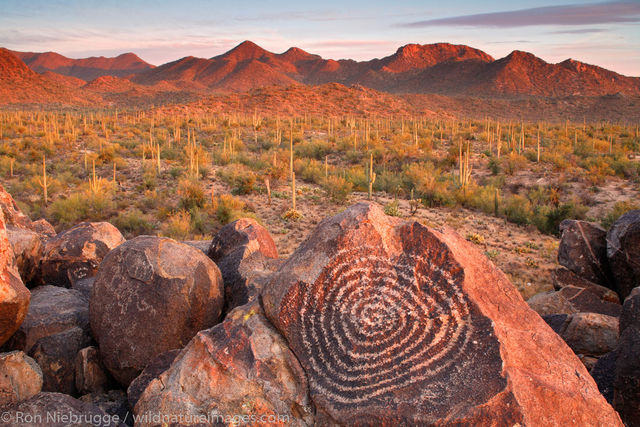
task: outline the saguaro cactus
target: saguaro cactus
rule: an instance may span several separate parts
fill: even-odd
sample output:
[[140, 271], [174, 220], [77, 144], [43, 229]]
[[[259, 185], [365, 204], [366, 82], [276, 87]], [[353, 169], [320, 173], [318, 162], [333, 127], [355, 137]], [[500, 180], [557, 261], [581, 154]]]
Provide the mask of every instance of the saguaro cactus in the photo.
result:
[[370, 159], [368, 167], [368, 199], [370, 200], [372, 199], [372, 195], [373, 185], [375, 181], [376, 177], [376, 173], [374, 172], [373, 171], [373, 153], [370, 154]]
[[47, 156], [43, 155], [42, 166], [42, 170], [43, 170], [41, 179], [39, 179], [39, 183], [43, 190], [43, 198], [45, 206], [48, 204], [48, 188], [49, 184], [47, 180], [46, 165], [46, 157]]

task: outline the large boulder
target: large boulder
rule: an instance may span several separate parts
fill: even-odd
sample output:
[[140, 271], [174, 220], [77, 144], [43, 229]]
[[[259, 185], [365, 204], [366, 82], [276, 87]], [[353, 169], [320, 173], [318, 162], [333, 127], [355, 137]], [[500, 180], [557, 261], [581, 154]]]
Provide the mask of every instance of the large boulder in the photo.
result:
[[616, 349], [618, 342], [618, 327], [619, 321], [616, 317], [595, 313], [576, 313], [569, 316], [568, 317], [560, 335], [574, 352], [585, 355], [599, 356], [612, 351]]
[[573, 352], [522, 299], [513, 285], [478, 249], [450, 229], [436, 231], [416, 222], [405, 222], [385, 215], [377, 205], [362, 203], [324, 221], [273, 276], [263, 291], [263, 304], [267, 316], [282, 333], [308, 375], [318, 423], [393, 425], [484, 424], [496, 423], [530, 425], [600, 424], [621, 426], [621, 421], [599, 392], [595, 383]]
[[620, 334], [619, 345], [616, 351], [616, 360], [614, 390], [614, 406], [628, 427], [640, 426], [640, 293], [634, 292], [625, 300], [622, 314], [620, 318]]
[[77, 225], [63, 232], [48, 240], [44, 247], [41, 262], [41, 272], [43, 283], [57, 286], [70, 287], [75, 281], [95, 275], [99, 265], [106, 254], [111, 250], [126, 241], [117, 228], [106, 222], [99, 222], [91, 223], [85, 222]]
[[0, 407], [28, 399], [42, 391], [43, 379], [41, 370], [37, 363], [23, 352], [19, 351], [15, 351], [7, 353], [0, 353]]
[[24, 351], [36, 360], [42, 369], [44, 380], [43, 390], [71, 394], [76, 394], [74, 361], [78, 352], [91, 343], [88, 313], [88, 302], [79, 291], [52, 286], [40, 286], [32, 290], [32, 297], [27, 316], [18, 330], [7, 344], [12, 349]]
[[[313, 412], [309, 401], [306, 379], [302, 369], [283, 338], [266, 319], [258, 303], [254, 301], [230, 312], [224, 322], [210, 329], [199, 332], [177, 357], [169, 369], [150, 382], [135, 406], [134, 413], [139, 417], [153, 418], [165, 413], [193, 420], [200, 416], [215, 415], [221, 419], [208, 418], [208, 423], [230, 423], [230, 418], [236, 416], [238, 421], [245, 417], [260, 417], [263, 423], [273, 425], [283, 424], [295, 426], [313, 425]], [[146, 426], [154, 424], [142, 422], [135, 426]], [[246, 424], [257, 424], [255, 420]]]
[[16, 260], [17, 268], [24, 283], [30, 286], [35, 285], [39, 282], [40, 268], [40, 262], [44, 245], [42, 235], [34, 231], [27, 229], [19, 228], [12, 226], [7, 226], [7, 232]]
[[587, 280], [581, 277], [569, 270], [563, 267], [560, 267], [552, 271], [551, 276], [554, 289], [559, 290], [567, 286], [581, 288], [596, 295], [599, 298], [605, 301], [617, 304], [621, 303], [619, 296], [614, 290], [597, 284]]
[[244, 304], [259, 295], [268, 275], [278, 267], [278, 254], [274, 241], [267, 230], [253, 219], [243, 218], [223, 226], [214, 237], [208, 251], [209, 256], [221, 270], [225, 289], [225, 312]]
[[612, 226], [607, 234], [607, 254], [611, 271], [615, 279], [616, 289], [622, 298], [626, 298], [630, 292], [635, 287], [640, 286], [640, 210], [633, 210], [622, 215]]
[[27, 313], [30, 299], [30, 292], [24, 285], [22, 281], [16, 265], [13, 250], [8, 239], [3, 214], [0, 212], [0, 346], [8, 340], [20, 326]]
[[607, 401], [611, 404], [613, 404], [614, 393], [615, 373], [616, 369], [615, 368], [617, 356], [617, 352], [615, 350], [600, 357], [590, 372], [600, 391]]
[[121, 420], [117, 415], [110, 415], [92, 403], [84, 402], [65, 394], [57, 393], [42, 392], [22, 402], [3, 407], [2, 422], [9, 426], [50, 427], [93, 426], [114, 427], [119, 425]]
[[99, 268], [92, 290], [90, 302], [90, 317], [91, 327], [98, 344], [105, 366], [121, 384], [127, 386], [157, 354], [170, 350], [184, 347], [197, 332], [217, 324], [220, 320], [223, 303], [223, 285], [220, 271], [212, 261], [199, 250], [168, 238], [141, 236], [124, 243], [107, 254]]
[[607, 285], [610, 281], [607, 263], [607, 233], [603, 228], [596, 224], [584, 221], [576, 220], [565, 220], [560, 223], [561, 238], [558, 250], [558, 262], [581, 277], [601, 285]]
[[552, 314], [569, 314], [581, 312], [595, 313], [604, 314], [610, 316], [619, 317], [622, 310], [622, 305], [600, 299], [597, 295], [584, 288], [579, 288], [571, 286], [566, 286], [558, 291], [547, 293], [538, 294], [526, 301], [532, 309], [542, 316]]

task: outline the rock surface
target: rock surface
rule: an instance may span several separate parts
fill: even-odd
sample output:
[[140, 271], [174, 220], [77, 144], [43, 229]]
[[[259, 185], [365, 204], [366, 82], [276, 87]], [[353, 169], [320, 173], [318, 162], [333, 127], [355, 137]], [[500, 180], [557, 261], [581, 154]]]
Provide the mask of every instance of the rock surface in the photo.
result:
[[8, 237], [12, 247], [16, 260], [16, 264], [21, 277], [24, 283], [30, 286], [36, 285], [39, 281], [40, 271], [40, 264], [43, 248], [43, 239], [42, 235], [31, 230], [19, 228], [12, 226], [7, 226]]
[[55, 391], [71, 394], [75, 394], [75, 373], [74, 362], [78, 351], [89, 345], [91, 340], [88, 316], [88, 302], [79, 291], [52, 286], [40, 286], [32, 290], [32, 297], [27, 316], [18, 330], [7, 344], [10, 348], [23, 351], [36, 360], [42, 369], [44, 377], [43, 391]]
[[100, 262], [109, 251], [125, 241], [122, 235], [117, 228], [107, 222], [99, 222], [89, 223], [85, 222], [77, 225], [48, 240], [44, 247], [41, 262], [41, 271], [43, 283], [57, 286], [70, 287], [77, 280], [95, 275]]
[[570, 286], [584, 289], [596, 295], [596, 296], [604, 301], [619, 304], [621, 303], [619, 296], [615, 291], [582, 278], [566, 268], [560, 267], [553, 271], [551, 276], [553, 285], [556, 290], [559, 290], [565, 287]]
[[600, 391], [607, 401], [613, 405], [615, 374], [615, 367], [617, 355], [615, 350], [600, 357], [593, 368], [590, 372]]
[[620, 318], [620, 334], [619, 345], [616, 351], [617, 355], [616, 360], [614, 390], [614, 406], [628, 427], [640, 426], [640, 293], [634, 293], [624, 301], [623, 313]]
[[14, 427], [50, 427], [91, 426], [116, 427], [119, 423], [116, 418], [107, 414], [95, 405], [81, 401], [65, 394], [42, 392], [23, 402], [7, 406], [3, 411], [3, 421]]
[[157, 378], [168, 369], [181, 351], [182, 350], [177, 349], [165, 352], [158, 355], [148, 364], [139, 376], [132, 381], [127, 390], [128, 401], [131, 408], [134, 408], [140, 397], [151, 381]]
[[438, 232], [416, 222], [408, 223], [387, 216], [375, 205], [362, 203], [324, 221], [273, 276], [262, 295], [266, 315], [286, 338], [307, 374], [318, 423], [395, 425], [400, 424], [489, 424], [498, 420], [505, 424], [538, 425], [593, 424], [621, 426], [620, 418], [600, 394], [595, 383], [578, 359], [566, 345], [523, 300], [508, 279], [470, 243], [448, 229]]
[[76, 355], [75, 364], [75, 384], [77, 391], [81, 394], [98, 393], [106, 391], [110, 383], [109, 378], [102, 363], [98, 349], [92, 346], [80, 350]]
[[609, 260], [609, 264], [616, 283], [616, 289], [622, 298], [626, 298], [633, 288], [640, 285], [640, 210], [633, 210], [622, 215], [612, 226], [607, 235], [607, 255]]
[[37, 363], [23, 352], [19, 351], [5, 353], [0, 353], [0, 407], [10, 404], [17, 403], [30, 398], [41, 391], [43, 383], [43, 378], [41, 370]]
[[[198, 333], [176, 358], [170, 368], [150, 382], [134, 408], [136, 415], [160, 413], [193, 417], [212, 413], [224, 416], [240, 415], [263, 417], [264, 423], [271, 425], [281, 424], [292, 425], [313, 425], [313, 419], [304, 372], [284, 340], [264, 316], [258, 303], [254, 302], [232, 310], [222, 324]], [[288, 423], [276, 422], [276, 415], [287, 417]], [[140, 426], [152, 425], [140, 422]]]
[[4, 188], [0, 183], [0, 209], [2, 212], [7, 226], [11, 226], [22, 229], [31, 230], [46, 237], [51, 237], [56, 234], [53, 226], [45, 220], [41, 219], [35, 222], [22, 212], [13, 198]]
[[607, 263], [607, 232], [601, 227], [596, 224], [584, 221], [576, 220], [565, 220], [560, 223], [560, 230], [562, 235], [558, 250], [558, 262], [581, 277], [601, 285], [605, 285], [610, 282]]
[[91, 328], [98, 343], [103, 362], [117, 381], [126, 386], [136, 377], [156, 355], [166, 351], [183, 347], [199, 331], [217, 324], [220, 320], [223, 303], [223, 285], [219, 269], [206, 255], [192, 247], [167, 238], [140, 236], [120, 245], [105, 257], [96, 276], [90, 299], [90, 316]]
[[268, 231], [253, 219], [243, 218], [237, 220], [222, 227], [213, 239], [208, 251], [208, 255], [220, 269], [223, 278], [225, 289], [225, 312], [244, 304], [259, 295], [266, 277], [277, 268], [278, 262], [273, 260], [278, 258], [277, 250], [274, 242]]
[[110, 390], [105, 392], [98, 392], [84, 395], [79, 398], [80, 401], [92, 404], [99, 408], [107, 414], [116, 417], [123, 423], [129, 425], [133, 425], [132, 413], [127, 400], [127, 396], [125, 392], [121, 390]]
[[13, 250], [8, 239], [3, 215], [0, 213], [0, 346], [8, 340], [20, 326], [27, 313], [30, 299], [30, 291], [24, 286], [16, 265]]

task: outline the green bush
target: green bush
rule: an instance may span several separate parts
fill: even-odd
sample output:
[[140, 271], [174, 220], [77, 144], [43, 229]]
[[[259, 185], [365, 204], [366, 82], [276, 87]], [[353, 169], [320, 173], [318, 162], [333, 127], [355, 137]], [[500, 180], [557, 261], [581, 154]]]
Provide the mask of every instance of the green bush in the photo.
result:
[[610, 228], [617, 219], [628, 211], [640, 209], [640, 204], [629, 201], [619, 201], [621, 202], [616, 202], [610, 212], [605, 215], [601, 222], [602, 226], [606, 229]]
[[144, 214], [139, 209], [134, 209], [129, 211], [119, 213], [117, 217], [112, 220], [113, 225], [117, 227], [126, 237], [148, 234], [154, 229], [153, 225], [149, 222]]
[[345, 179], [339, 176], [329, 176], [323, 183], [323, 188], [326, 194], [333, 202], [338, 203], [343, 203], [348, 197], [352, 190], [353, 185]]

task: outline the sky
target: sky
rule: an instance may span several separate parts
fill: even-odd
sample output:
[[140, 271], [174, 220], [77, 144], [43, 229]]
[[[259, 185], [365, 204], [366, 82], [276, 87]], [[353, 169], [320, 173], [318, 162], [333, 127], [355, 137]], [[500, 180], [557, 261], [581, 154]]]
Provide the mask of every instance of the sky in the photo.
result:
[[295, 46], [327, 58], [365, 60], [388, 56], [404, 44], [446, 42], [466, 45], [483, 50], [495, 58], [504, 57], [515, 49], [530, 52], [548, 62], [556, 63], [571, 58], [604, 67], [626, 75], [640, 76], [640, 0], [613, 1], [527, 0], [442, 1], [420, 0], [379, 1], [375, 0], [326, 0], [309, 3], [287, 0], [235, 1], [197, 0], [0, 0], [0, 46], [19, 51], [54, 51], [73, 58], [92, 56], [112, 56], [131, 51], [155, 66], [187, 56], [212, 57], [223, 53], [245, 40], [251, 40], [266, 49], [278, 53]]

